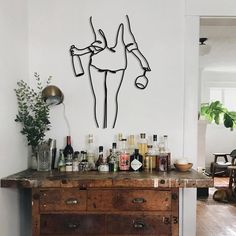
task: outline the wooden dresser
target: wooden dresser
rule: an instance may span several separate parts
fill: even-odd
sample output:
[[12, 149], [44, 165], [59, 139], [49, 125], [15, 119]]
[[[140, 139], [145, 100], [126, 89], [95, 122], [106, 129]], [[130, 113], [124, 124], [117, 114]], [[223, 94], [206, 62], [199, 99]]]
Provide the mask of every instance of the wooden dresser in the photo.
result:
[[107, 173], [90, 172], [78, 173], [40, 172], [28, 170], [12, 175], [1, 180], [1, 187], [9, 187], [32, 188], [32, 236], [47, 236], [100, 235], [124, 235], [128, 236], [143, 235], [153, 236], [164, 235], [179, 235], [179, 188], [192, 187], [206, 187], [214, 185], [212, 179], [199, 174], [193, 170], [183, 173], [172, 171], [165, 173], [154, 172], [150, 173], [145, 172], [139, 173], [129, 172]]

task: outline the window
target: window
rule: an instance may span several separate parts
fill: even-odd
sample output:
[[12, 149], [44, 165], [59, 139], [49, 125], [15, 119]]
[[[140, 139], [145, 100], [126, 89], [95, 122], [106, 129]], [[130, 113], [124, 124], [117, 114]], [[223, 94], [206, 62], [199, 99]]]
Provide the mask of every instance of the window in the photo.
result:
[[214, 88], [210, 88], [210, 103], [211, 101], [215, 101], [217, 100], [221, 102], [229, 111], [236, 111], [236, 88], [216, 88], [212, 87]]

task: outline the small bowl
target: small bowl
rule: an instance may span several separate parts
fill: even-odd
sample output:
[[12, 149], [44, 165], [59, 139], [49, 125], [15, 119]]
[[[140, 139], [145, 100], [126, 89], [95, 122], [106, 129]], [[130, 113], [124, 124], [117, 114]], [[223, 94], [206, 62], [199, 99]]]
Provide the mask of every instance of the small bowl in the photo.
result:
[[193, 165], [193, 163], [189, 163], [183, 164], [175, 163], [174, 165], [177, 170], [183, 172], [187, 171], [191, 169]]

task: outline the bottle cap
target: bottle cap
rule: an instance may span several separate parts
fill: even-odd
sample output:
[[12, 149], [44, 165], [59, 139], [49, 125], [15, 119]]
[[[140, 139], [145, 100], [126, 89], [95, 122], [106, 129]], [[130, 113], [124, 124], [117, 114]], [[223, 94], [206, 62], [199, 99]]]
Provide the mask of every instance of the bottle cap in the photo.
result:
[[152, 145], [147, 145], [147, 149], [148, 147], [149, 149], [153, 147]]
[[99, 146], [99, 152], [102, 152], [103, 150], [103, 146]]
[[155, 133], [153, 136], [153, 141], [157, 141], [157, 135]]
[[137, 154], [139, 153], [139, 149], [134, 149], [134, 153]]
[[112, 148], [115, 149], [117, 148], [117, 144], [116, 143], [112, 143]]

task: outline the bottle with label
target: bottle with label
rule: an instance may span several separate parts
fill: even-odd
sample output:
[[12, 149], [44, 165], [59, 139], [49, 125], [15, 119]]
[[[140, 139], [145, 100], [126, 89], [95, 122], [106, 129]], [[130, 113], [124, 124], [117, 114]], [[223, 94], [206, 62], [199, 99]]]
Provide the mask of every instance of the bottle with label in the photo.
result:
[[144, 169], [147, 171], [154, 171], [152, 170], [156, 169], [156, 159], [157, 157], [155, 153], [152, 145], [148, 145], [147, 148], [148, 146], [148, 150], [146, 154], [145, 155], [145, 160], [144, 164], [145, 162]]
[[112, 172], [117, 172], [118, 170], [118, 159], [116, 147], [116, 143], [112, 143], [112, 149], [110, 150], [110, 154], [107, 159], [109, 167], [109, 171]]
[[133, 154], [136, 147], [135, 144], [135, 136], [133, 135], [129, 135], [127, 142], [128, 142], [128, 152], [131, 154], [129, 155]]
[[159, 148], [159, 154], [157, 156], [156, 163], [156, 167], [157, 171], [167, 171], [168, 169], [168, 155], [166, 151], [165, 150], [165, 145], [164, 136], [162, 137], [160, 137]]
[[122, 133], [118, 133], [117, 140], [117, 154], [119, 157], [122, 148], [122, 144], [123, 134]]
[[119, 170], [124, 171], [125, 171], [129, 170], [130, 166], [130, 156], [127, 150], [127, 143], [126, 145], [127, 140], [126, 139], [122, 139], [122, 146], [119, 157]]
[[89, 134], [88, 139], [87, 155], [88, 162], [89, 168], [88, 166], [89, 170], [95, 170], [95, 155], [93, 143], [93, 135], [91, 134]]
[[79, 163], [78, 156], [76, 155], [74, 155], [72, 163], [72, 171], [75, 171], [73, 172], [79, 171]]
[[96, 162], [96, 168], [97, 168], [102, 164], [104, 159], [103, 154], [103, 146], [99, 146], [99, 149], [98, 158]]
[[65, 147], [63, 153], [66, 160], [68, 155], [69, 155], [73, 156], [74, 150], [73, 152], [73, 148], [71, 144], [71, 136], [67, 136], [67, 143]]
[[167, 162], [168, 170], [171, 170], [171, 153], [168, 146], [168, 135], [165, 135], [163, 136], [164, 140], [164, 148], [165, 152], [167, 155]]
[[65, 171], [68, 172], [74, 171], [73, 170], [73, 166], [72, 168], [73, 162], [72, 154], [68, 154], [66, 159], [65, 166]]
[[157, 136], [155, 133], [153, 136], [153, 140], [152, 144], [153, 148], [153, 153], [157, 155], [159, 152], [159, 147], [158, 143]]
[[139, 152], [142, 156], [146, 156], [145, 155], [147, 152], [147, 142], [146, 135], [145, 133], [141, 133], [140, 136], [140, 140], [139, 138], [138, 145]]
[[88, 166], [87, 153], [85, 151], [81, 151], [81, 154], [82, 158], [81, 156], [82, 159], [79, 164], [79, 171], [88, 171]]
[[139, 149], [135, 149], [133, 154], [130, 157], [130, 170], [135, 171], [142, 171], [143, 169], [143, 157], [140, 153], [139, 155]]
[[63, 149], [60, 149], [59, 152], [58, 166], [58, 170], [61, 172], [64, 172], [65, 170], [65, 160], [63, 152]]

